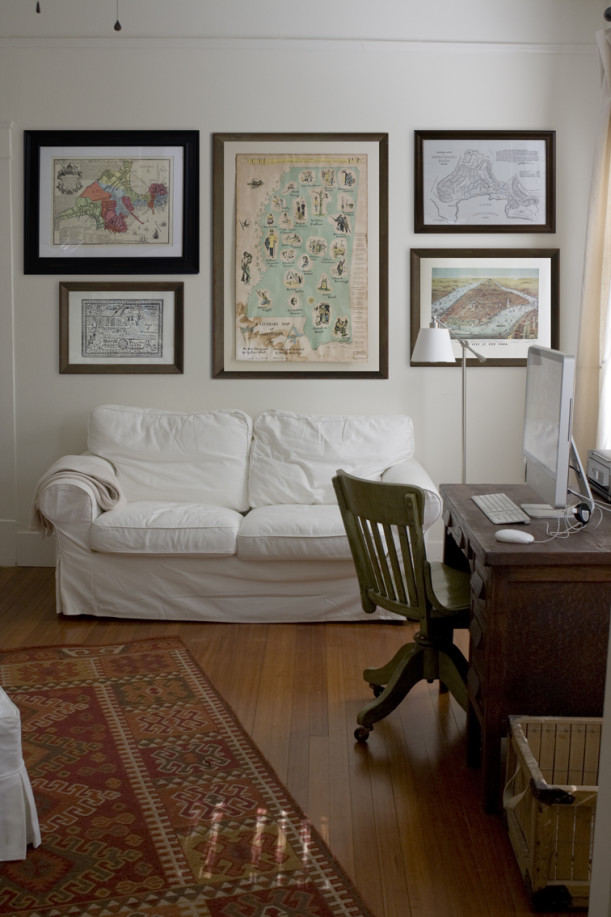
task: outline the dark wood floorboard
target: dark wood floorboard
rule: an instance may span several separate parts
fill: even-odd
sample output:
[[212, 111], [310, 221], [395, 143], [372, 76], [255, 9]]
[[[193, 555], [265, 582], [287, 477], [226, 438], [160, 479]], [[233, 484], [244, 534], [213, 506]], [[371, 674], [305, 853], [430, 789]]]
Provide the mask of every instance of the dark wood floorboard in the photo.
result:
[[63, 617], [55, 614], [54, 571], [48, 568], [0, 568], [0, 647], [4, 650], [28, 646], [125, 642], [159, 635], [177, 635], [182, 639], [331, 848], [376, 917], [510, 917], [534, 914], [501, 818], [483, 813], [479, 772], [466, 766], [465, 714], [449, 695], [440, 695], [436, 685], [419, 684], [386, 720], [377, 724], [366, 745], [359, 745], [352, 739], [357, 712], [372, 697], [360, 674], [365, 666], [383, 664], [409, 638], [413, 627], [368, 622], [341, 624], [208, 624]]

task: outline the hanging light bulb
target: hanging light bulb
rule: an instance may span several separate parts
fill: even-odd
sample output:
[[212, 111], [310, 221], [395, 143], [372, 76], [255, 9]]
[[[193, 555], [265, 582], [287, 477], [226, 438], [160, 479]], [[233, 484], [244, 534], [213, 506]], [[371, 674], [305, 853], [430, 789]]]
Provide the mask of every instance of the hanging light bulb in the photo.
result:
[[40, 4], [39, 0], [37, 0], [36, 7], [36, 13], [40, 14], [41, 12]]
[[117, 0], [117, 16], [114, 28], [115, 31], [121, 31], [122, 27], [120, 22], [119, 19], [119, 0]]

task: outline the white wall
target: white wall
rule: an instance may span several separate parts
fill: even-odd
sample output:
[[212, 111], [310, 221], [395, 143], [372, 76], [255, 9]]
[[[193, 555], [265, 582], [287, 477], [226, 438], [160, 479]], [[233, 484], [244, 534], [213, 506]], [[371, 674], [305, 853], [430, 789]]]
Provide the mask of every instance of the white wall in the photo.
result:
[[[85, 420], [93, 405], [108, 402], [187, 409], [238, 406], [255, 413], [269, 406], [319, 412], [409, 412], [415, 420], [418, 455], [438, 482], [460, 479], [460, 369], [409, 368], [409, 251], [411, 247], [560, 248], [560, 347], [575, 352], [589, 180], [596, 124], [599, 75], [593, 33], [604, 25], [602, 3], [580, 0], [468, 0], [421, 5], [420, 0], [332, 0], [298, 5], [276, 2], [176, 0], [126, 0], [119, 5], [123, 32], [114, 33], [115, 2], [84, 4], [78, 0], [41, 0], [42, 15], [22, 0], [3, 0], [0, 16], [0, 308], [0, 563], [52, 563], [48, 545], [28, 530], [30, 500], [36, 480], [55, 457], [84, 448]], [[388, 380], [213, 380], [211, 372], [211, 133], [308, 131], [388, 131], [390, 148], [390, 376]], [[185, 278], [185, 375], [177, 376], [58, 375], [58, 281], [79, 277], [23, 275], [22, 142], [24, 129], [186, 128], [201, 131], [201, 274]], [[434, 129], [554, 129], [557, 133], [557, 232], [553, 234], [416, 235], [413, 231], [413, 130]], [[524, 369], [480, 366], [469, 372], [469, 479], [499, 483], [521, 480], [520, 440]]]

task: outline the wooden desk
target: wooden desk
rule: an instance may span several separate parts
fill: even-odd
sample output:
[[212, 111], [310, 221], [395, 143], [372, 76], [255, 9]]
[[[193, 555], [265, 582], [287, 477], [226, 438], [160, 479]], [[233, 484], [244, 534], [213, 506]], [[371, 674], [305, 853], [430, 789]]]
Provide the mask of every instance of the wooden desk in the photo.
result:
[[[447, 562], [466, 561], [471, 571], [471, 612], [468, 688], [468, 752], [470, 764], [482, 763], [484, 804], [488, 812], [499, 808], [501, 788], [501, 740], [506, 731], [508, 715], [602, 716], [611, 598], [611, 516], [606, 512], [597, 528], [597, 516], [581, 531], [568, 537], [524, 546], [497, 542], [494, 536], [497, 529], [517, 526], [494, 526], [471, 499], [472, 494], [504, 492], [516, 502], [541, 502], [528, 487], [520, 485], [441, 485], [446, 530], [445, 555]], [[531, 521], [527, 529], [538, 539], [546, 539], [546, 521]]]

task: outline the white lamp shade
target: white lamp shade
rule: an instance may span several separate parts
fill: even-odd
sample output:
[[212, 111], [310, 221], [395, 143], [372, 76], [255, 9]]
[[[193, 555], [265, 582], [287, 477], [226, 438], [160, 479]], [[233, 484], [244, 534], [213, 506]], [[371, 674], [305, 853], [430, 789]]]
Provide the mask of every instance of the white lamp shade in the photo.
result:
[[429, 327], [420, 329], [411, 358], [412, 363], [455, 363], [456, 359], [452, 344], [449, 330], [441, 327]]

